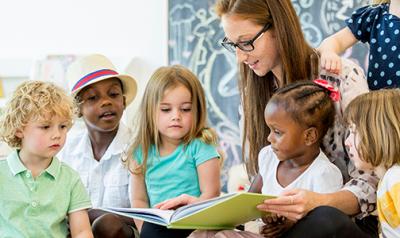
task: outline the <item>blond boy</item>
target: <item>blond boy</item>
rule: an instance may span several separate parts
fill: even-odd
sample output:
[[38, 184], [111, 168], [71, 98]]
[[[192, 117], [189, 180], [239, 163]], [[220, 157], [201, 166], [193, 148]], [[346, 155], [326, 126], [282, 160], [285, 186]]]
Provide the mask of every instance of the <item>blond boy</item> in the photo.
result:
[[[0, 136], [7, 144], [16, 149], [4, 160], [0, 161], [0, 181], [1, 185], [0, 194], [0, 226], [1, 236], [8, 237], [66, 237], [70, 235], [74, 237], [93, 237], [90, 226], [87, 211], [91, 206], [89, 197], [77, 173], [55, 157], [64, 145], [67, 132], [71, 126], [74, 113], [73, 101], [62, 89], [50, 83], [35, 81], [28, 81], [21, 84], [15, 91], [0, 121]], [[69, 230], [66, 223], [69, 222]]]

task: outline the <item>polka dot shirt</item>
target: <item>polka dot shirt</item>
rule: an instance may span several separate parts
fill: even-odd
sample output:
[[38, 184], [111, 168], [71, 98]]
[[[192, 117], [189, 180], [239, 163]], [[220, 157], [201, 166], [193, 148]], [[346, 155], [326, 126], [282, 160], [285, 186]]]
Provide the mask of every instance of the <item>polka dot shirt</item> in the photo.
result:
[[370, 90], [375, 90], [383, 88], [396, 88], [400, 87], [400, 18], [389, 13], [389, 4], [383, 4], [375, 6], [369, 6], [363, 7], [354, 12], [350, 18], [346, 21], [347, 25], [358, 40], [365, 43], [369, 43], [370, 47], [368, 71], [367, 76], [368, 83]]

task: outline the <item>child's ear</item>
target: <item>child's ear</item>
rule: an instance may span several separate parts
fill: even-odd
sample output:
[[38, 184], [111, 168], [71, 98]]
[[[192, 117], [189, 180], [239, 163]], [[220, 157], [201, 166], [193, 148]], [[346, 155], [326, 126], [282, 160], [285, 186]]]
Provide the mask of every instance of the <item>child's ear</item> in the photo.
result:
[[82, 104], [79, 104], [78, 106], [77, 113], [77, 117], [80, 118], [83, 116], [82, 111]]
[[318, 141], [318, 132], [317, 128], [313, 127], [310, 127], [304, 131], [305, 141], [306, 145], [308, 146], [312, 145]]
[[16, 129], [15, 136], [20, 139], [24, 138], [23, 137], [23, 131], [20, 129]]
[[124, 109], [126, 109], [126, 98], [127, 97], [123, 96], [123, 101]]

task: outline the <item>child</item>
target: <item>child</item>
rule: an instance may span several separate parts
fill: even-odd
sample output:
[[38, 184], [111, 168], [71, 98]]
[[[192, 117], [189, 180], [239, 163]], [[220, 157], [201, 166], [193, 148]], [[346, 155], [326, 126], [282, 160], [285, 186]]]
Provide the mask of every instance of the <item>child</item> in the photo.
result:
[[0, 225], [1, 237], [66, 237], [70, 235], [74, 237], [93, 237], [90, 226], [87, 211], [91, 206], [89, 197], [77, 173], [68, 166], [58, 160], [55, 156], [64, 145], [67, 132], [71, 125], [74, 113], [73, 101], [62, 89], [50, 83], [35, 81], [28, 81], [21, 84], [15, 91], [10, 101], [7, 105], [3, 116], [0, 122], [0, 136], [10, 146], [16, 149], [4, 160], [0, 160], [0, 179], [2, 187], [0, 191]]
[[[129, 183], [131, 175], [121, 162], [121, 156], [131, 137], [131, 132], [120, 120], [126, 106], [130, 104], [136, 95], [136, 82], [131, 76], [118, 74], [110, 61], [102, 55], [94, 54], [80, 58], [68, 67], [67, 78], [71, 92], [76, 101], [86, 127], [83, 131], [68, 138], [66, 145], [59, 155], [62, 160], [73, 168], [78, 171], [91, 199], [94, 208], [103, 207], [130, 207]], [[133, 237], [134, 220], [112, 214], [106, 214], [96, 209], [91, 209], [89, 213], [94, 235], [101, 237]]]
[[[399, 102], [400, 94], [400, 89], [387, 89], [372, 92], [358, 96], [351, 102], [345, 111], [345, 119], [348, 125], [349, 130], [349, 134], [345, 141], [346, 146], [350, 157], [358, 169], [375, 169], [381, 179], [377, 191], [377, 206], [383, 237], [400, 237], [400, 126], [399, 122], [400, 114], [400, 106]], [[383, 174], [381, 171], [387, 171]]]
[[324, 40], [319, 47], [321, 55], [321, 63], [322, 67], [337, 74], [341, 68], [341, 64], [340, 57], [336, 54], [340, 54], [353, 45], [358, 41], [369, 44], [370, 48], [368, 72], [367, 76], [369, 88], [373, 90], [384, 88], [395, 88], [400, 87], [400, 72], [395, 66], [400, 64], [400, 58], [398, 57], [400, 50], [400, 21], [397, 20], [400, 15], [400, 0], [374, 0], [372, 6], [366, 6], [359, 9], [347, 20], [347, 26], [338, 32]]
[[[220, 192], [220, 176], [219, 155], [215, 147], [216, 143], [216, 136], [211, 129], [206, 127], [206, 104], [204, 91], [199, 81], [194, 74], [184, 67], [176, 65], [167, 67], [161, 67], [152, 75], [146, 87], [141, 106], [138, 134], [127, 155], [133, 154], [133, 159], [126, 160], [133, 172], [133, 207], [154, 207], [162, 209], [170, 209], [218, 196]], [[175, 230], [136, 220], [141, 237], [186, 237], [192, 232], [189, 230]]]
[[[263, 148], [259, 154], [259, 173], [249, 191], [272, 195], [280, 195], [285, 189], [301, 188], [320, 193], [329, 193], [337, 191], [344, 185], [340, 170], [332, 163], [320, 149], [321, 142], [328, 129], [333, 124], [335, 112], [333, 101], [330, 96], [337, 94], [326, 89], [322, 80], [316, 80], [315, 83], [310, 81], [302, 81], [294, 83], [280, 89], [272, 96], [265, 109], [265, 122], [270, 129], [270, 133], [267, 139], [271, 144]], [[264, 236], [276, 236], [289, 228], [294, 223], [282, 217], [274, 216], [263, 219], [265, 224], [260, 231]], [[248, 232], [222, 231], [216, 237], [224, 235], [228, 237], [264, 237], [259, 235]], [[195, 232], [190, 237], [215, 237], [210, 234], [217, 232]]]

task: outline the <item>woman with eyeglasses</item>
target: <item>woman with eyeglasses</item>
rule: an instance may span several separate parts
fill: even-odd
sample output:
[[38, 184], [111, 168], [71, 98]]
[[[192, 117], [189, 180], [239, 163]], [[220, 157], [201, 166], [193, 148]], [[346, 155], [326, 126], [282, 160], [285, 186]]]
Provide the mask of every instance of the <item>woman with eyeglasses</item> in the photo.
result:
[[[377, 237], [377, 219], [369, 214], [375, 210], [377, 179], [376, 175], [371, 171], [363, 171], [355, 170], [345, 153], [343, 146], [344, 136], [344, 128], [339, 119], [341, 113], [347, 105], [355, 96], [368, 91], [367, 83], [362, 69], [350, 61], [344, 60], [340, 76], [331, 74], [319, 69], [319, 54], [308, 44], [303, 36], [299, 20], [290, 0], [217, 0], [215, 6], [216, 13], [221, 18], [222, 26], [226, 36], [222, 42], [222, 46], [236, 55], [239, 64], [240, 74], [239, 86], [241, 95], [244, 119], [243, 126], [243, 155], [249, 175], [254, 178], [250, 191], [259, 193], [262, 183], [262, 179], [258, 172], [257, 160], [260, 149], [268, 144], [267, 138], [270, 132], [264, 121], [264, 109], [267, 103], [276, 90], [293, 82], [301, 80], [313, 80], [319, 78], [326, 80], [329, 85], [340, 91], [340, 100], [336, 104], [337, 112], [335, 125], [330, 130], [325, 138], [322, 146], [331, 161], [341, 170], [343, 177], [347, 182], [340, 191], [327, 194], [322, 194], [300, 189], [285, 190], [278, 198], [267, 200], [258, 206], [260, 210], [271, 212], [297, 222], [294, 226], [284, 233], [283, 237], [357, 237]], [[245, 237], [252, 237], [245, 233], [239, 233]], [[354, 223], [350, 217], [356, 218]]]

